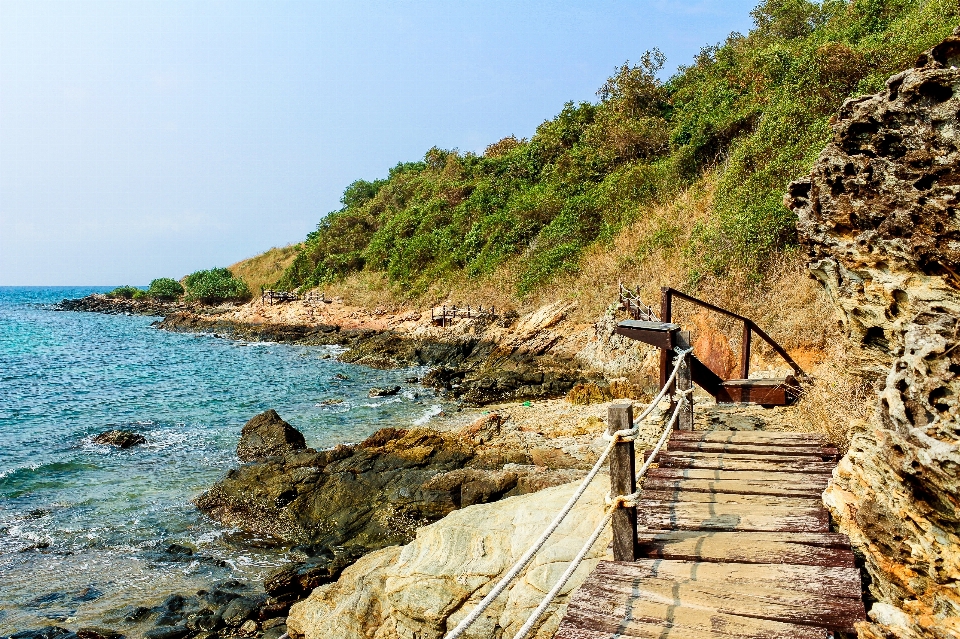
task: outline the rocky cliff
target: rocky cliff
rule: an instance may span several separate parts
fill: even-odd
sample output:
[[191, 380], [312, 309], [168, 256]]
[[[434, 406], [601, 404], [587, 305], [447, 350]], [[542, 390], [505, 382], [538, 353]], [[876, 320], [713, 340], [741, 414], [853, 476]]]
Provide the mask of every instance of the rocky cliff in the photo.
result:
[[870, 620], [858, 629], [862, 639], [960, 637], [960, 337], [960, 111], [960, 31], [953, 36], [920, 57], [915, 67], [889, 78], [885, 92], [847, 101], [835, 121], [833, 139], [818, 159], [809, 178], [791, 184], [785, 203], [799, 215], [799, 233], [810, 250], [812, 272], [829, 290], [850, 338], [859, 346], [881, 389], [874, 420], [854, 437], [824, 497], [837, 522], [863, 556], [873, 602], [868, 602]]

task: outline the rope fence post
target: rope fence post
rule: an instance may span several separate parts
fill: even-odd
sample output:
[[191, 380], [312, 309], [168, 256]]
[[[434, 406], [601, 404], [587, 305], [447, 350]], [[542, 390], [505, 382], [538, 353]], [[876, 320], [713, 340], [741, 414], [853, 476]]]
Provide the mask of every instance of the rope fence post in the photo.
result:
[[[694, 426], [693, 399], [692, 394], [687, 394], [682, 396], [677, 426], [677, 430], [687, 430], [692, 431]], [[690, 363], [690, 357], [685, 357], [679, 364], [679, 369], [676, 380], [677, 391], [687, 391], [693, 387]], [[679, 331], [676, 338], [677, 348], [684, 350], [690, 349], [691, 335], [689, 331]]]
[[[620, 438], [614, 445], [609, 458], [611, 497], [630, 495], [636, 492], [635, 453], [633, 440], [624, 441]], [[615, 509], [612, 519], [613, 545], [613, 553], [615, 561], [635, 561], [637, 540], [637, 518], [636, 507], [624, 507]], [[633, 425], [633, 403], [614, 403], [608, 409], [608, 433], [612, 435], [618, 431], [631, 429]]]

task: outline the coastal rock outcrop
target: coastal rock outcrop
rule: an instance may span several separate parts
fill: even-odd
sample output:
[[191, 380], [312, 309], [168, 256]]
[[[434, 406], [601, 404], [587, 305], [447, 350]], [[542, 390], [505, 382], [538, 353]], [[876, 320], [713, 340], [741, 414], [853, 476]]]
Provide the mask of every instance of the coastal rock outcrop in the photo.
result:
[[[385, 639], [439, 639], [461, 621], [543, 531], [576, 488], [576, 484], [566, 484], [540, 492], [458, 510], [437, 523], [419, 529], [415, 540], [405, 546], [393, 546], [371, 553], [343, 572], [336, 582], [316, 588], [308, 599], [294, 605], [287, 620], [288, 629], [294, 638]], [[609, 485], [602, 479], [595, 480], [547, 545], [504, 593], [500, 595], [464, 636], [469, 638], [512, 637], [561, 575], [604, 514], [604, 495]], [[607, 551], [609, 531], [597, 542], [529, 637], [539, 639], [552, 637], [562, 616], [569, 593], [578, 587]]]
[[182, 312], [190, 308], [188, 304], [178, 301], [169, 301], [152, 298], [130, 299], [116, 298], [101, 294], [93, 294], [86, 297], [77, 299], [64, 299], [56, 306], [56, 310], [90, 312], [109, 314], [142, 315], [151, 316], [162, 316], [177, 312]]
[[[334, 579], [343, 568], [370, 551], [410, 541], [419, 527], [437, 521], [458, 508], [539, 490], [575, 480], [591, 462], [559, 451], [532, 450], [517, 428], [506, 425], [497, 414], [484, 417], [461, 431], [439, 432], [427, 429], [381, 429], [356, 446], [339, 446], [329, 450], [289, 449], [233, 470], [194, 501], [200, 510], [222, 523], [269, 536], [286, 543], [297, 544], [310, 565], [301, 589]], [[268, 412], [250, 421], [276, 423], [280, 416]]]
[[237, 456], [239, 460], [244, 462], [261, 461], [269, 457], [295, 452], [306, 448], [306, 443], [303, 435], [289, 424], [283, 420], [275, 410], [270, 409], [250, 419], [242, 428], [240, 441], [237, 447]]
[[842, 532], [846, 533], [864, 559], [872, 602], [868, 602], [870, 620], [857, 629], [862, 639], [954, 638], [960, 636], [960, 289], [960, 44], [958, 33], [920, 57], [915, 67], [890, 78], [882, 93], [848, 101], [839, 112], [832, 140], [815, 165], [810, 178], [791, 184], [785, 203], [798, 213], [800, 235], [810, 248], [813, 273], [831, 293], [850, 337], [861, 347], [882, 388], [874, 421], [854, 436], [824, 497]]

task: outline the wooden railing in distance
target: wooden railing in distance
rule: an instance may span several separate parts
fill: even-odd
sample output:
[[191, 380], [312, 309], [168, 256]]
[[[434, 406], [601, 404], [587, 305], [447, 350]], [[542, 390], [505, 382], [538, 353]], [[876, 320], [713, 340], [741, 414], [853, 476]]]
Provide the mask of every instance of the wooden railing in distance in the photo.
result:
[[777, 354], [781, 356], [800, 378], [806, 378], [806, 374], [785, 350], [765, 332], [756, 325], [751, 319], [668, 287], [663, 287], [661, 291], [661, 317], [663, 322], [671, 322], [673, 301], [674, 297], [693, 303], [707, 309], [733, 318], [741, 322], [743, 326], [740, 360], [740, 375], [742, 379], [749, 379], [749, 373], [752, 335], [755, 334], [767, 343]]

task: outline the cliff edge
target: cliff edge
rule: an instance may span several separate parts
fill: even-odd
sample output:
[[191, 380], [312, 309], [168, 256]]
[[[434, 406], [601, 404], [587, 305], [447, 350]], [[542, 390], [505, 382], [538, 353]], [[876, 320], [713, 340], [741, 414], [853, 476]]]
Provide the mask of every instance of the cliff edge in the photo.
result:
[[875, 375], [880, 391], [873, 420], [852, 438], [849, 453], [843, 458], [824, 497], [843, 533], [848, 534], [865, 562], [873, 604], [858, 636], [865, 639], [960, 637], [960, 328], [960, 93], [960, 31], [919, 57], [915, 67], [889, 78], [885, 92], [846, 101], [835, 122], [833, 139], [822, 153], [808, 178], [792, 183], [784, 202], [799, 215], [799, 233], [809, 248], [812, 272], [830, 292], [849, 337], [859, 346], [866, 373]]

